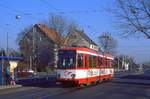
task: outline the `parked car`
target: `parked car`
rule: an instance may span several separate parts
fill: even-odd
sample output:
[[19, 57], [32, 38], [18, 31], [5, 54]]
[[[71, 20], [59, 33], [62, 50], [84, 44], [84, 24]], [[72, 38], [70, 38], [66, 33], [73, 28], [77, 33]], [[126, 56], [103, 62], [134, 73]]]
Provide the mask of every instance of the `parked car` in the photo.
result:
[[17, 73], [17, 77], [31, 77], [37, 74], [36, 73], [34, 70], [30, 69], [24, 69], [22, 70], [18, 70]]

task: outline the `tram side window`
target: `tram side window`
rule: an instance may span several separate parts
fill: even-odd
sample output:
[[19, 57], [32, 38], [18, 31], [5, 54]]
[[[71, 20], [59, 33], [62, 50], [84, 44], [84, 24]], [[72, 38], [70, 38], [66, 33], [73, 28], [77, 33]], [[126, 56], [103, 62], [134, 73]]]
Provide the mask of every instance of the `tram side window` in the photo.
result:
[[108, 67], [108, 59], [106, 58], [105, 57], [106, 65], [105, 67]]
[[112, 67], [113, 63], [113, 62], [110, 58], [109, 63], [110, 61], [110, 67]]
[[88, 61], [88, 57], [89, 56], [85, 55], [84, 64], [85, 62], [85, 67], [88, 67], [89, 65], [88, 63], [89, 59]]
[[83, 55], [82, 54], [78, 54], [78, 66], [77, 64], [78, 68], [82, 68], [83, 66]]
[[112, 67], [112, 60], [110, 60], [110, 67]]
[[110, 66], [110, 59], [107, 59], [108, 65], [109, 68]]
[[103, 57], [103, 65], [101, 66], [106, 67], [106, 59], [107, 58]]
[[91, 56], [89, 56], [89, 67], [92, 67], [93, 65], [93, 57]]
[[110, 58], [110, 67], [112, 67], [112, 60]]
[[97, 66], [100, 67], [100, 57], [98, 55], [97, 60]]
[[100, 57], [100, 66], [104, 65], [103, 64], [103, 59], [104, 58]]
[[93, 56], [93, 65], [91, 66], [96, 67], [97, 67], [97, 57], [95, 56]]

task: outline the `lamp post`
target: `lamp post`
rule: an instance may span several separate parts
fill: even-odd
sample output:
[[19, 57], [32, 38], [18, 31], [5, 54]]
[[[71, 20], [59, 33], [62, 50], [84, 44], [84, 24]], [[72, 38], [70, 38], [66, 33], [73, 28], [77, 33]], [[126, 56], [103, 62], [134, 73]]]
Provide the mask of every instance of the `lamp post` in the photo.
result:
[[[3, 71], [4, 69], [4, 60], [3, 57], [1, 63], [2, 61], [1, 71], [2, 69], [1, 73], [2, 71], [2, 82], [1, 80], [2, 85], [5, 84], [4, 79]], [[4, 49], [2, 52], [2, 58], [4, 55]]]
[[7, 37], [6, 35], [7, 44], [5, 45], [7, 45], [6, 49], [7, 53], [7, 56], [9, 56], [8, 47], [9, 46], [8, 43], [8, 32], [6, 33]]
[[57, 68], [57, 57], [58, 45], [56, 44], [54, 44], [54, 64], [55, 66], [53, 67]]
[[[35, 55], [35, 37], [34, 36], [35, 36], [35, 28], [33, 27], [32, 33], [33, 33], [33, 38], [32, 38], [32, 54], [29, 56], [29, 65], [30, 65], [30, 69], [33, 69], [34, 68], [35, 71], [36, 71], [36, 63], [35, 62], [36, 55]], [[19, 21], [22, 18], [20, 15], [17, 15], [15, 17], [16, 20]], [[34, 67], [32, 68], [32, 67]]]
[[[8, 53], [9, 45], [9, 41], [8, 32], [6, 32], [6, 55], [9, 56], [9, 51]], [[7, 27], [11, 24], [6, 24], [7, 28], [9, 28]]]

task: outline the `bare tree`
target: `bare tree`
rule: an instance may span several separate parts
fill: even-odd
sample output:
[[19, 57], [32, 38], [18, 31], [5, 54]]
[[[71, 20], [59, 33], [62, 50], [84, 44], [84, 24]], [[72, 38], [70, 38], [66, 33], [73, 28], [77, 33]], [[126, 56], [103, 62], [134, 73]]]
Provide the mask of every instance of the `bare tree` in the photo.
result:
[[60, 34], [60, 36], [65, 37], [69, 32], [70, 31], [72, 30], [70, 29], [77, 28], [77, 24], [76, 26], [75, 22], [67, 20], [67, 19], [61, 16], [57, 15], [51, 15], [48, 20], [47, 25], [51, 28], [55, 30], [56, 32]]
[[0, 50], [0, 56], [6, 56], [6, 52], [2, 47]]
[[[28, 32], [32, 29], [32, 25], [28, 26], [21, 31], [17, 36], [16, 41], [18, 43], [19, 47], [21, 43], [24, 38]], [[30, 37], [29, 36], [29, 38], [30, 38]]]
[[117, 41], [110, 35], [112, 34], [106, 33], [101, 33], [103, 34], [98, 37], [100, 49], [101, 48], [104, 52], [109, 53], [114, 55], [116, 53]]
[[119, 28], [123, 30], [123, 36], [138, 36], [142, 37], [140, 36], [146, 36], [149, 40], [150, 38], [150, 0], [117, 0], [117, 8], [115, 12], [118, 18]]

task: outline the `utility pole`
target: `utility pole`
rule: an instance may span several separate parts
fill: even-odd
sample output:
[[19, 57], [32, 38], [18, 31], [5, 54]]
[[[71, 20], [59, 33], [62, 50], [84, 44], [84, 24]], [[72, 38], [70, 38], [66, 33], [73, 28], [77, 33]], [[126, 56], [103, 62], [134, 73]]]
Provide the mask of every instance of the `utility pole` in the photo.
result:
[[124, 69], [124, 57], [122, 57], [122, 69]]
[[30, 54], [30, 69], [32, 69], [32, 56]]
[[6, 34], [6, 46], [7, 56], [9, 56], [8, 49], [9, 48], [8, 45], [9, 47], [8, 42], [9, 42], [8, 39], [8, 31]]
[[33, 32], [32, 41], [32, 52], [33, 56], [32, 57], [33, 61], [32, 61], [35, 72], [36, 72], [36, 66], [35, 55], [36, 57], [35, 52], [35, 33], [36, 31], [34, 26], [33, 25], [33, 29], [32, 34]]
[[129, 60], [130, 71], [131, 70], [133, 69], [132, 64], [132, 60], [130, 59], [132, 59], [130, 55], [129, 58], [130, 62]]
[[54, 44], [54, 62], [55, 66], [53, 67], [57, 68], [57, 63], [58, 57], [57, 56], [58, 52], [57, 54], [58, 48], [57, 44]]
[[119, 70], [119, 57], [118, 59], [118, 72]]
[[[8, 53], [9, 46], [9, 42], [8, 38], [9, 40], [8, 33], [7, 31], [6, 34], [6, 55], [9, 56], [9, 51]], [[7, 29], [8, 28], [10, 24], [6, 24]]]
[[[4, 67], [4, 59], [2, 58], [2, 65], [1, 69], [2, 71], [1, 72], [3, 73]], [[2, 73], [2, 84], [4, 84], [4, 76]], [[2, 57], [4, 56], [4, 51], [2, 51]]]
[[131, 63], [131, 70], [133, 70], [133, 63], [132, 65], [133, 61], [131, 60], [130, 59]]

